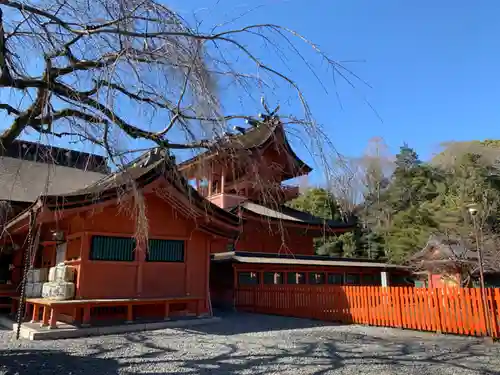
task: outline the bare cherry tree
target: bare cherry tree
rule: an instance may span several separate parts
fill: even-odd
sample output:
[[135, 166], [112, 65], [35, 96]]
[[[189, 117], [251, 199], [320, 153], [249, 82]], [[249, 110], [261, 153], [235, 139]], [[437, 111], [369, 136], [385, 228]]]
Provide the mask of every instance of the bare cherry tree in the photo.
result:
[[[310, 48], [336, 72], [347, 80], [351, 73], [326, 55], [313, 43], [293, 30], [273, 24], [256, 24], [229, 30], [226, 25], [218, 25], [206, 32], [199, 30], [198, 25], [192, 26], [171, 8], [156, 0], [0, 0], [0, 89], [3, 101], [0, 108], [7, 112], [11, 121], [0, 136], [4, 149], [25, 131], [32, 131], [45, 135], [82, 140], [101, 147], [113, 158], [130, 149], [130, 145], [123, 146], [123, 140], [144, 139], [154, 146], [170, 149], [205, 149], [214, 146], [215, 135], [222, 135], [232, 119], [247, 119], [248, 113], [226, 114], [219, 98], [220, 86], [232, 83], [251, 96], [253, 88], [263, 92], [281, 85], [291, 88], [302, 110], [300, 115], [281, 115], [282, 121], [312, 128], [315, 124], [306, 100], [297, 82], [263, 60], [263, 52], [282, 58], [286, 51], [304, 61], [304, 69], [309, 69], [316, 78], [317, 74], [300, 54], [297, 41]], [[252, 49], [247, 42], [251, 37], [269, 48]], [[130, 109], [135, 109], [141, 116], [130, 116]], [[175, 130], [184, 137], [174, 136]], [[123, 150], [116, 149], [121, 143]]]
[[362, 157], [354, 158], [349, 158], [341, 155], [337, 155], [332, 164], [334, 166], [328, 174], [328, 179], [331, 190], [345, 214], [352, 214], [358, 205], [367, 200], [373, 200], [380, 201], [380, 195], [393, 169], [393, 163], [392, 158], [387, 151], [387, 147], [383, 139], [379, 137], [373, 137], [369, 142], [365, 153]]

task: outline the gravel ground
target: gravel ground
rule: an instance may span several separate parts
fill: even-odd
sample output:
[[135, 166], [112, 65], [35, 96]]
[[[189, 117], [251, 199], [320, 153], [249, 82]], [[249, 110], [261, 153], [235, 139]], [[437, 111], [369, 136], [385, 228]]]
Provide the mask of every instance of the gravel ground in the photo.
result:
[[327, 325], [307, 320], [259, 315], [236, 314], [223, 317], [221, 322], [189, 329], [169, 329], [151, 332], [54, 341], [14, 341], [10, 331], [0, 331], [0, 374], [62, 374], [66, 375], [77, 374], [95, 375], [114, 374], [290, 374], [417, 374], [421, 375], [460, 374], [500, 374], [500, 344], [491, 344], [479, 339], [429, 334], [372, 327]]

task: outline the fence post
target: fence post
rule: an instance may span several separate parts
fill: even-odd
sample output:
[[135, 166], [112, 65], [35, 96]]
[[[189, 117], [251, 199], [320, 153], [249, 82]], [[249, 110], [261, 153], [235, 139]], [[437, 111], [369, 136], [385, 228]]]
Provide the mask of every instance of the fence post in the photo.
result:
[[495, 337], [496, 339], [500, 338], [500, 289], [494, 289], [493, 291], [495, 296], [494, 297], [494, 303], [492, 304], [493, 308], [492, 307], [493, 313], [494, 321], [493, 323], [496, 328], [495, 332], [496, 336]]
[[497, 321], [495, 307], [494, 293], [494, 289], [490, 288], [488, 288], [487, 290], [486, 288], [487, 300], [488, 315], [489, 325], [491, 330], [490, 332], [492, 340], [498, 336]]
[[432, 309], [433, 311], [433, 315], [432, 313], [435, 323], [435, 328], [437, 333], [442, 333], [442, 329], [441, 310], [441, 304], [437, 294], [437, 289], [430, 287], [426, 289], [431, 293], [432, 301], [434, 309]]

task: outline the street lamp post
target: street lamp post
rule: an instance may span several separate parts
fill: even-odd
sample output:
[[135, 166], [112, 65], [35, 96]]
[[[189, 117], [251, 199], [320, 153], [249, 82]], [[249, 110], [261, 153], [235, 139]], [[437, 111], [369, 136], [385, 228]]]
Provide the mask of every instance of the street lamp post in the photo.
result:
[[484, 275], [483, 254], [482, 247], [479, 242], [479, 229], [476, 217], [479, 210], [479, 206], [473, 203], [468, 205], [467, 208], [472, 218], [476, 241], [476, 249], [478, 256], [480, 279], [480, 284], [482, 304], [486, 323], [487, 336], [490, 336], [491, 332], [490, 327], [490, 315], [488, 306], [484, 279]]

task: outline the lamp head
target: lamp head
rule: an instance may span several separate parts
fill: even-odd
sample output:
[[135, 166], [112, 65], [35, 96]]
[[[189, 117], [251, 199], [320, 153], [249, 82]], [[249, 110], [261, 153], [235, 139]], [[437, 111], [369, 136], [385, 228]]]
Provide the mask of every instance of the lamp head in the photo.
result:
[[468, 212], [473, 216], [474, 216], [478, 213], [479, 209], [479, 206], [475, 203], [470, 203], [472, 204], [468, 204], [467, 207]]

